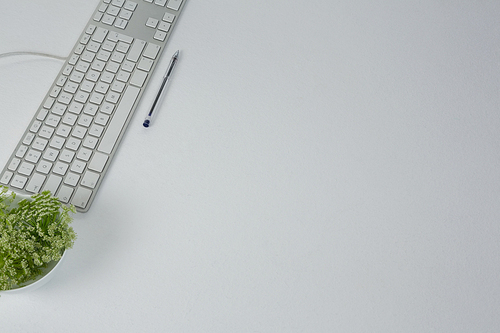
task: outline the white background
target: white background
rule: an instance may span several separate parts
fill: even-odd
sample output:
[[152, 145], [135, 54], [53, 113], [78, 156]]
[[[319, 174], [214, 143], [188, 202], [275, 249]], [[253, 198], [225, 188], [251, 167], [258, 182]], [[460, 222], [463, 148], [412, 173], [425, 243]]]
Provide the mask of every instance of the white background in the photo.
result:
[[[145, 95], [89, 213], [75, 216], [74, 227], [79, 236], [57, 275], [47, 285], [31, 293], [0, 297], [1, 332], [497, 332], [500, 325], [500, 146], [500, 1], [396, 1], [343, 0], [207, 1], [189, 0]], [[67, 56], [99, 1], [71, 0], [0, 1], [0, 52], [33, 51]], [[0, 58], [0, 163], [4, 165], [61, 67], [62, 61], [33, 57]], [[180, 48], [181, 57], [157, 118], [149, 130], [141, 126], [172, 53]]]

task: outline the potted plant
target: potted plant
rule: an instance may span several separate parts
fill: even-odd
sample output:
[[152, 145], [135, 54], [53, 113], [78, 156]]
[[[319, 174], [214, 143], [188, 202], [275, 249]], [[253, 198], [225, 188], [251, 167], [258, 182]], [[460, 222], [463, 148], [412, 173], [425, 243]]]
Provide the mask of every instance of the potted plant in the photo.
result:
[[21, 289], [35, 282], [40, 282], [57, 264], [67, 249], [72, 248], [76, 235], [73, 228], [68, 225], [73, 221], [70, 213], [76, 212], [74, 207], [62, 205], [58, 199], [54, 197], [47, 191], [29, 197], [18, 195], [4, 187], [0, 187], [0, 291]]

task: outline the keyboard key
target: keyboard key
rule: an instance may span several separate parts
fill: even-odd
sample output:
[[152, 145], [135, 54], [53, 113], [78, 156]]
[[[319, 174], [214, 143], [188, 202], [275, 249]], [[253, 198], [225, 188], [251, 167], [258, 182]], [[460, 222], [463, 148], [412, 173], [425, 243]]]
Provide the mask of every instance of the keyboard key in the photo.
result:
[[[54, 136], [51, 141], [50, 144], [50, 146], [56, 149], [60, 149], [63, 147], [66, 140], [63, 138], [59, 136]], [[49, 152], [50, 150], [46, 151]]]
[[147, 26], [151, 28], [156, 28], [157, 24], [158, 24], [158, 20], [154, 18], [150, 17], [146, 22], [146, 26]]
[[120, 41], [116, 46], [116, 51], [122, 52], [123, 53], [127, 53], [128, 49], [130, 48], [130, 44], [125, 43]]
[[86, 163], [82, 161], [78, 160], [75, 160], [72, 165], [70, 169], [70, 170], [79, 174], [83, 173], [86, 167]]
[[142, 87], [147, 77], [148, 73], [140, 70], [136, 70], [133, 75], [130, 81], [130, 84], [138, 87]]
[[67, 76], [61, 75], [56, 81], [56, 85], [60, 86], [64, 86], [65, 83], [67, 79]]
[[17, 175], [15, 175], [11, 183], [11, 186], [19, 189], [23, 189], [25, 185], [28, 180], [28, 178], [23, 176]]
[[47, 145], [48, 144], [48, 140], [38, 137], [34, 142], [32, 147], [35, 149], [40, 150], [38, 151], [43, 151]]
[[91, 97], [90, 102], [96, 104], [100, 105], [104, 99], [104, 95], [96, 92], [94, 92]]
[[84, 176], [82, 180], [81, 185], [94, 189], [97, 184], [98, 179], [99, 181], [100, 176], [98, 173], [90, 172], [92, 171], [87, 171]]
[[52, 136], [55, 130], [54, 128], [50, 127], [44, 125], [41, 129], [39, 133], [39, 136], [43, 138], [50, 139]]
[[117, 43], [107, 40], [103, 43], [102, 49], [106, 51], [111, 52], [113, 51]]
[[122, 70], [120, 70], [117, 75], [116, 79], [119, 81], [123, 82], [127, 82], [129, 79], [130, 75], [131, 74]]
[[71, 131], [71, 127], [67, 126], [68, 125], [61, 124], [58, 128], [56, 132], [56, 134], [60, 136], [65, 138], [69, 135]]
[[15, 155], [16, 157], [23, 158], [25, 154], [28, 150], [29, 149], [28, 146], [22, 145], [18, 148], [18, 149]]
[[132, 11], [126, 9], [122, 9], [120, 12], [119, 17], [125, 20], [130, 20], [130, 19], [132, 15]]
[[87, 136], [84, 141], [83, 146], [86, 147], [90, 149], [94, 149], [96, 146], [98, 141], [99, 140], [94, 137], [90, 136]]
[[79, 186], [71, 202], [75, 207], [78, 207], [83, 209], [86, 207], [89, 200], [92, 194], [92, 191], [88, 189]]
[[135, 66], [136, 65], [132, 62], [127, 60], [122, 64], [122, 70], [129, 72], [132, 72], [134, 70]]
[[95, 121], [95, 123], [100, 125], [105, 126], [107, 123], [109, 119], [109, 116], [105, 114], [101, 113], [100, 113], [96, 116]]
[[85, 45], [88, 44], [89, 40], [90, 40], [91, 36], [87, 34], [86, 34], [80, 39], [80, 43]]
[[69, 65], [67, 65], [64, 70], [63, 73], [63, 75], [68, 76], [70, 75], [73, 70], [74, 67]]
[[75, 96], [75, 101], [82, 103], [86, 103], [89, 97], [89, 93], [83, 91], [79, 91]]
[[158, 30], [157, 30], [153, 38], [160, 41], [164, 41], [167, 35], [165, 32]]
[[84, 74], [80, 72], [76, 71], [75, 70], [69, 79], [74, 82], [77, 83], [81, 83], [84, 77]]
[[93, 88], [94, 88], [95, 84], [94, 82], [88, 80], [84, 80], [82, 84], [81, 85], [80, 89], [85, 92], [92, 92]]
[[104, 127], [96, 124], [93, 124], [89, 131], [89, 135], [96, 137], [100, 137], [102, 134], [104, 130]]
[[162, 20], [170, 23], [174, 23], [173, 22], [175, 18], [175, 15], [170, 13], [166, 12], [163, 17]]
[[182, 0], [169, 0], [167, 5], [167, 9], [168, 8], [178, 11], [182, 3]]
[[89, 25], [86, 30], [85, 32], [90, 35], [92, 35], [94, 32], [96, 28], [96, 26], [94, 25]]
[[56, 103], [52, 110], [52, 113], [59, 115], [63, 115], [65, 112], [67, 108], [67, 106], [60, 103]]
[[92, 116], [95, 115], [98, 109], [98, 106], [93, 104], [87, 104], [84, 109], [84, 113]]
[[92, 40], [99, 43], [102, 43], [106, 37], [109, 31], [109, 30], [100, 27], [96, 29], [96, 30], [92, 37]]
[[71, 186], [75, 186], [77, 185], [80, 178], [80, 176], [74, 173], [70, 172], [68, 172], [68, 173], [64, 180], [64, 184], [70, 185]]
[[154, 61], [150, 59], [142, 57], [141, 60], [138, 65], [138, 68], [145, 71], [150, 71], [151, 67], [152, 68]]
[[116, 32], [110, 32], [107, 39], [113, 42], [123, 41], [130, 44], [133, 42], [133, 38], [129, 36]]
[[118, 7], [122, 7], [124, 5], [125, 1], [126, 0], [112, 0], [111, 4]]
[[111, 92], [107, 95], [106, 100], [106, 101], [111, 103], [116, 104], [118, 101], [120, 97], [120, 94], [115, 92]]
[[146, 42], [142, 40], [138, 39], [136, 39], [126, 59], [135, 62], [137, 62], [143, 50], [146, 45]]
[[108, 156], [104, 154], [97, 152], [96, 152], [93, 157], [91, 162], [89, 165], [89, 169], [92, 170], [99, 172], [101, 172], [103, 171], [108, 159]]
[[[67, 163], [71, 163], [73, 159], [74, 155], [75, 157], [75, 152], [72, 151], [67, 149], [64, 149], [61, 153], [59, 157], [59, 160]], [[57, 168], [57, 165], [56, 166]]]
[[76, 138], [72, 137], [70, 138], [69, 138], [65, 147], [72, 150], [77, 151], [80, 146], [81, 142], [82, 141]]
[[35, 165], [27, 162], [23, 162], [20, 166], [18, 172], [23, 175], [28, 176], [30, 176], [33, 171], [35, 167]]
[[12, 171], [16, 171], [17, 167], [20, 165], [21, 161], [21, 160], [17, 158], [13, 158], [11, 162], [8, 167], [8, 169]]
[[98, 54], [97, 55], [97, 59], [98, 59], [102, 61], [108, 61], [111, 55], [112, 54], [108, 51], [104, 50], [100, 50]]
[[[72, 102], [68, 109], [68, 111], [77, 115], [80, 114], [85, 104], [74, 101], [76, 102]], [[65, 114], [68, 115], [68, 114], [69, 113]]]
[[82, 54], [81, 59], [82, 60], [90, 63], [94, 60], [95, 54], [95, 53], [87, 51], [86, 51]]
[[[102, 81], [107, 83], [111, 83], [114, 78], [114, 73], [115, 75], [118, 71], [120, 67], [119, 63], [112, 61], [110, 61], [106, 67], [106, 71], [103, 76]], [[107, 78], [106, 76], [107, 74]]]
[[74, 189], [70, 187], [63, 185], [57, 194], [57, 196], [61, 202], [65, 203], [69, 203], [70, 198], [71, 200], [71, 196], [73, 193]]
[[51, 93], [50, 91], [50, 96], [54, 98], [57, 98], [61, 90], [61, 87], [55, 86], [52, 89]]
[[57, 127], [61, 119], [61, 117], [56, 115], [50, 115], [47, 119], [45, 123], [46, 124], [52, 127]]
[[96, 13], [93, 18], [93, 20], [97, 22], [101, 21], [102, 17], [103, 17], [103, 13], [101, 12], [96, 12]]
[[87, 50], [95, 53], [100, 49], [100, 45], [102, 44], [93, 41], [89, 43], [87, 47]]
[[161, 49], [161, 47], [155, 44], [151, 43], [149, 43], [146, 48], [143, 55], [146, 57], [154, 60], [157, 56]]
[[91, 70], [87, 73], [86, 78], [94, 83], [97, 82], [100, 76], [100, 74], [99, 72], [94, 70]]
[[104, 102], [101, 107], [100, 111], [106, 114], [111, 114], [113, 111], [115, 107], [115, 105], [111, 103], [107, 102]]
[[75, 68], [78, 72], [79, 71], [83, 73], [86, 73], [88, 70], [90, 66], [90, 63], [80, 60], [77, 64]]
[[105, 153], [110, 154], [113, 149], [118, 138], [123, 128], [133, 106], [140, 92], [140, 88], [129, 86], [126, 90], [124, 94], [120, 103], [117, 108], [105, 134], [97, 150]]
[[93, 119], [94, 118], [88, 115], [83, 115], [79, 118], [78, 123], [78, 124], [83, 126], [88, 127], [91, 125]]
[[54, 195], [56, 194], [60, 184], [61, 184], [62, 180], [62, 177], [57, 176], [52, 174], [53, 175], [50, 175], [46, 182], [44, 186], [43, 191], [49, 191]]
[[78, 55], [81, 55], [82, 53], [85, 49], [85, 45], [81, 44], [79, 44], [75, 49], [74, 53]]
[[95, 60], [92, 64], [91, 68], [96, 71], [101, 72], [103, 71], [106, 65], [107, 64], [103, 61], [99, 60]]
[[52, 166], [52, 163], [48, 162], [49, 161], [42, 160], [38, 165], [36, 169], [37, 172], [42, 173], [47, 175], [50, 171]]
[[[35, 136], [35, 134], [31, 133], [27, 133], [24, 139], [23, 140], [23, 144], [28, 145], [30, 145], [32, 143]], [[38, 120], [38, 117], [37, 118]]]
[[120, 18], [117, 18], [115, 22], [114, 26], [120, 29], [125, 29], [128, 23], [128, 21], [124, 19]]
[[101, 4], [101, 5], [98, 10], [98, 11], [103, 13], [106, 12], [108, 5], [106, 4]]
[[116, 51], [112, 54], [111, 59], [111, 60], [117, 63], [122, 63], [125, 57], [125, 54]]
[[77, 156], [78, 159], [88, 162], [92, 154], [92, 150], [85, 148], [81, 148], [78, 153]]
[[6, 170], [0, 179], [0, 183], [4, 184], [5, 185], [9, 184], [11, 177], [12, 179], [13, 173], [8, 171], [7, 171]]
[[[47, 109], [43, 109], [43, 107], [39, 112], [37, 117], [36, 119], [40, 121], [43, 121], [46, 117], [47, 116], [49, 111]], [[29, 144], [28, 142], [27, 144]]]
[[55, 99], [50, 97], [48, 98], [47, 98], [43, 106], [44, 108], [49, 109], [51, 108], [55, 101]]
[[59, 151], [51, 148], [50, 148], [46, 150], [43, 156], [43, 159], [53, 162], [56, 160], [59, 154]]
[[85, 136], [87, 132], [87, 128], [80, 126], [75, 126], [73, 132], [72, 131], [72, 136], [79, 139], [83, 139]]
[[40, 121], [35, 121], [30, 128], [30, 131], [34, 133], [37, 133], [40, 128], [41, 128], [42, 124]]
[[137, 7], [137, 3], [132, 1], [126, 1], [123, 8], [131, 11], [135, 11], [136, 7]]
[[161, 22], [158, 26], [158, 30], [165, 31], [163, 32], [168, 32], [171, 26], [171, 24], [166, 22]]
[[26, 161], [36, 164], [39, 160], [42, 154], [40, 151], [37, 151], [33, 149], [30, 149], [25, 157]]
[[106, 14], [102, 17], [101, 22], [107, 25], [112, 25], [114, 23], [115, 19], [115, 17], [109, 14]]
[[26, 187], [26, 191], [33, 193], [39, 193], [40, 190], [46, 178], [46, 176], [36, 173], [32, 176], [31, 180], [28, 183]]
[[54, 168], [53, 172], [60, 175], [65, 175], [66, 172], [69, 166], [68, 164], [61, 162], [57, 162]]

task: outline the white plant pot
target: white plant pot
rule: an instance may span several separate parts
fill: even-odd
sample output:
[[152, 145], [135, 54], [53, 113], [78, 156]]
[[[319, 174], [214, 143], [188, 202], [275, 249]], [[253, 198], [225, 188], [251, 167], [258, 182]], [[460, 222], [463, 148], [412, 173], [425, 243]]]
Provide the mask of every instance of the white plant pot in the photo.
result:
[[1, 290], [0, 294], [14, 294], [26, 292], [35, 290], [41, 287], [47, 283], [54, 275], [60, 266], [64, 259], [66, 255], [66, 250], [62, 256], [60, 260], [56, 262], [54, 261], [49, 262], [46, 267], [41, 269], [42, 273], [32, 280], [27, 281], [19, 286], [14, 287], [9, 290]]
[[[54, 275], [60, 266], [64, 259], [67, 251], [65, 251], [59, 261], [52, 261], [47, 263], [47, 267], [41, 269], [42, 272], [34, 279], [25, 282], [20, 285], [16, 286], [9, 290], [0, 290], [0, 294], [14, 294], [26, 292], [35, 290], [46, 284]], [[11, 205], [16, 206], [21, 200], [26, 199], [31, 199], [31, 197], [27, 195], [20, 194], [16, 194], [16, 198]]]

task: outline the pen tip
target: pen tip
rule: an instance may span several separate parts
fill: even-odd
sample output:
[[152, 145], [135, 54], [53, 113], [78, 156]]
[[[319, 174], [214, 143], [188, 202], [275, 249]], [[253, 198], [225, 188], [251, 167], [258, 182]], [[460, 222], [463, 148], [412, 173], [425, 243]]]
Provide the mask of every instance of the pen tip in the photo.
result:
[[179, 53], [179, 50], [178, 50], [174, 53], [174, 57], [178, 57]]
[[149, 120], [145, 120], [143, 123], [143, 126], [147, 128], [148, 126], [149, 128], [150, 122]]

